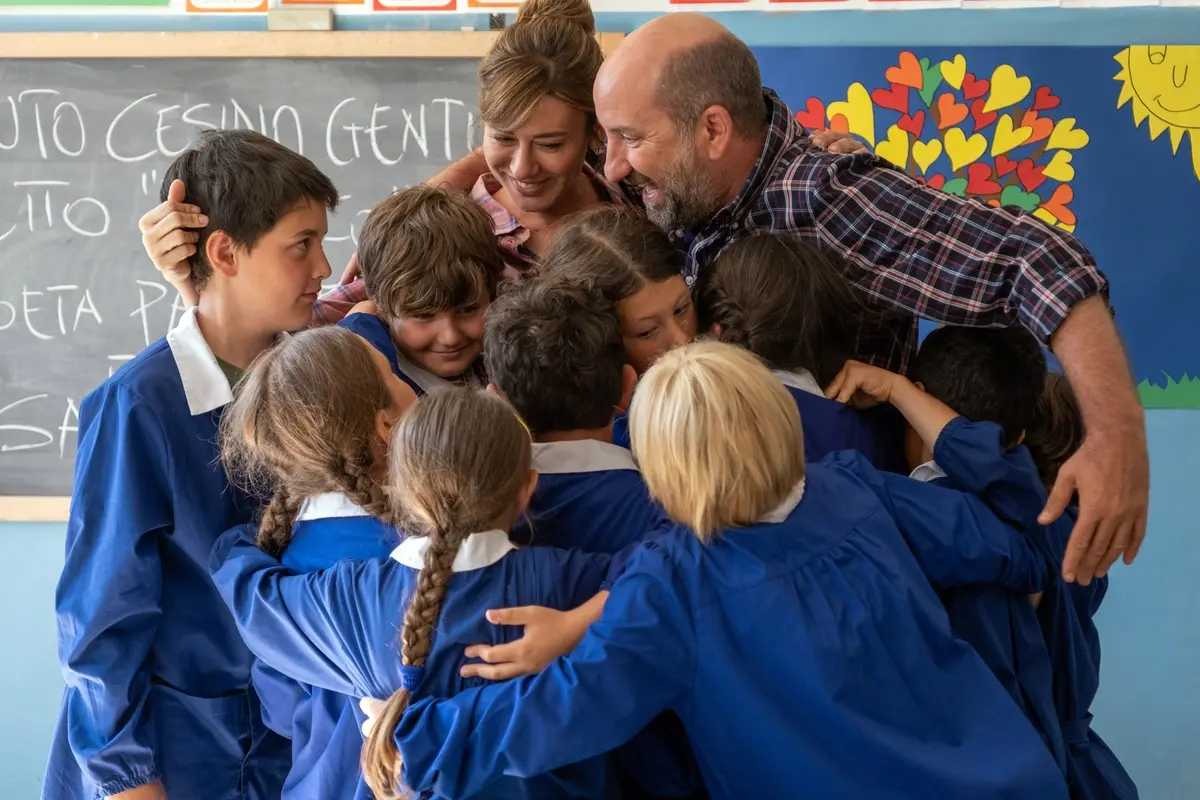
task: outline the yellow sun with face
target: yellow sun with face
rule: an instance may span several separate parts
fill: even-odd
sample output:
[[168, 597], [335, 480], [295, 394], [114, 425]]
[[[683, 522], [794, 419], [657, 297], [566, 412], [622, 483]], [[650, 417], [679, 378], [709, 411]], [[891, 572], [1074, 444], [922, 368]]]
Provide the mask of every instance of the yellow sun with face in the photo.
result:
[[1196, 176], [1200, 180], [1200, 46], [1137, 45], [1126, 48], [1113, 57], [1123, 68], [1113, 79], [1122, 82], [1117, 108], [1131, 104], [1135, 126], [1139, 127], [1148, 119], [1151, 140], [1156, 140], [1164, 131], [1169, 131], [1173, 154], [1177, 153], [1185, 134], [1189, 134], [1192, 163]]

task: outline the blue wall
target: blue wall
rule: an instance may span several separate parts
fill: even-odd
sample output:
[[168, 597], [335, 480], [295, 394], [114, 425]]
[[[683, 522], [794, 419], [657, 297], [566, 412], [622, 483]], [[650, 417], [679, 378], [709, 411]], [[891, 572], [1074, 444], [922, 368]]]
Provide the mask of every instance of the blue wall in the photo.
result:
[[[1134, 568], [1116, 567], [1107, 600], [1099, 615], [1104, 647], [1103, 687], [1095, 707], [1096, 728], [1130, 769], [1145, 800], [1181, 800], [1200, 796], [1200, 623], [1195, 622], [1195, 567], [1200, 564], [1200, 527], [1192, 505], [1200, 469], [1200, 412], [1154, 411], [1147, 414], [1153, 477], [1149, 540]], [[1107, 11], [841, 12], [786, 15], [716, 14], [751, 46], [822, 45], [1108, 44], [1123, 46], [1132, 43], [1200, 44], [1200, 9], [1128, 9]], [[0, 799], [36, 799], [62, 684], [54, 651], [53, 588], [62, 563], [63, 526], [51, 524], [0, 524], [0, 548], [14, 557], [0, 583], [0, 720]], [[0, 17], [0, 30], [176, 29], [190, 27], [266, 27], [260, 19], [237, 17], [98, 17]], [[466, 23], [486, 28], [486, 17], [403, 20], [406, 26], [455, 29]], [[628, 30], [648, 19], [647, 15], [601, 15], [597, 26], [603, 30]], [[349, 19], [355, 28], [370, 23], [367, 18]]]

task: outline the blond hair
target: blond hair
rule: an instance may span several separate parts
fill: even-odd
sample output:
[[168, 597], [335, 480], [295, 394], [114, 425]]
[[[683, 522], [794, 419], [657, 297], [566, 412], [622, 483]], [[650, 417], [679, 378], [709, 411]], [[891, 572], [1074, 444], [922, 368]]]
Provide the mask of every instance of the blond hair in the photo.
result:
[[474, 303], [486, 304], [493, 298], [504, 269], [503, 254], [497, 244], [490, 216], [468, 195], [461, 191], [418, 185], [392, 193], [373, 209], [363, 226], [358, 245], [359, 266], [369, 297], [377, 303], [379, 315], [387, 323], [406, 316], [424, 316]]
[[[440, 390], [419, 399], [406, 413], [393, 434], [390, 483], [400, 524], [408, 534], [428, 536], [430, 541], [413, 596], [406, 611], [401, 636], [401, 661], [404, 668], [423, 668], [432, 648], [432, 639], [459, 548], [470, 534], [486, 530], [515, 509], [519, 493], [531, 471], [531, 442], [527, 429], [504, 399], [490, 392], [459, 387]], [[378, 800], [396, 799], [402, 763], [392, 734], [408, 705], [412, 693], [407, 683], [389, 698], [362, 750], [362, 766], [365, 780]]]
[[526, 0], [520, 8], [515, 24], [503, 30], [480, 64], [480, 118], [487, 124], [512, 133], [526, 123], [540, 100], [545, 97], [555, 98], [584, 113], [590, 126], [595, 120], [593, 85], [604, 56], [595, 37], [594, 19], [588, 0]]
[[374, 516], [387, 520], [390, 514], [383, 492], [373, 476], [374, 459], [371, 446], [377, 436], [375, 426], [378, 413], [393, 404], [368, 343], [344, 328], [330, 327], [306, 331], [282, 340], [256, 360], [240, 383], [235, 398], [223, 414], [221, 424], [221, 457], [232, 480], [260, 491], [268, 489], [274, 493], [260, 520], [257, 545], [278, 558], [290, 542], [298, 508], [305, 498], [327, 492], [343, 493]]
[[645, 373], [638, 385], [628, 416], [632, 447], [648, 489], [672, 518], [691, 528], [702, 541], [708, 541], [717, 530], [753, 524], [782, 502], [804, 475], [803, 435], [797, 407], [787, 390], [754, 355], [738, 347], [713, 341], [698, 341], [667, 352]]

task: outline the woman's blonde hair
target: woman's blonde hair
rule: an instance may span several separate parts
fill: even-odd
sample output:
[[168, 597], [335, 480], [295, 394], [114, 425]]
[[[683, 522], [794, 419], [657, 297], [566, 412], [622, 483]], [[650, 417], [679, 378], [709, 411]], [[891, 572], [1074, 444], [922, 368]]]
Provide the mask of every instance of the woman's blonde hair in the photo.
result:
[[378, 413], [393, 404], [368, 343], [344, 328], [330, 327], [306, 331], [284, 339], [257, 358], [240, 383], [234, 400], [223, 413], [220, 433], [222, 458], [231, 480], [254, 490], [274, 493], [259, 522], [258, 547], [277, 557], [287, 548], [300, 504], [309, 496], [330, 492], [342, 492], [373, 515], [386, 520], [391, 515], [381, 487], [373, 477], [374, 460], [371, 445], [377, 437], [375, 425]]
[[753, 354], [734, 346], [709, 340], [694, 342], [667, 352], [641, 377], [628, 414], [632, 447], [648, 489], [672, 518], [691, 528], [702, 541], [708, 541], [716, 531], [755, 523], [783, 501], [805, 474], [802, 430], [798, 410], [787, 390]]
[[[527, 428], [504, 399], [493, 393], [460, 387], [440, 390], [421, 398], [407, 411], [392, 436], [390, 484], [399, 525], [410, 535], [429, 536], [429, 544], [413, 595], [405, 614], [401, 638], [401, 668], [411, 674], [426, 664], [455, 558], [468, 535], [486, 530], [515, 509], [520, 491], [530, 476], [531, 442]], [[378, 800], [398, 798], [401, 764], [393, 733], [419, 680], [406, 678], [405, 685], [389, 698], [362, 750], [362, 764], [365, 780]]]
[[555, 98], [587, 115], [589, 130], [595, 121], [593, 85], [604, 56], [595, 37], [594, 19], [588, 0], [524, 0], [513, 25], [504, 29], [480, 63], [480, 119], [490, 125], [512, 133], [525, 124], [543, 96]]

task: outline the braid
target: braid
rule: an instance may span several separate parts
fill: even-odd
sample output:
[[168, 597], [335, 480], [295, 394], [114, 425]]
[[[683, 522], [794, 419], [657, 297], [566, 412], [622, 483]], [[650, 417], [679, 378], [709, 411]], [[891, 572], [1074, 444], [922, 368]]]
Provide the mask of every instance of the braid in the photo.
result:
[[294, 524], [301, 501], [292, 497], [284, 486], [277, 489], [262, 514], [257, 537], [257, 546], [265, 552], [277, 559], [282, 555], [290, 541]]
[[390, 508], [382, 488], [371, 474], [371, 461], [369, 455], [362, 453], [343, 456], [341, 472], [339, 479], [340, 487], [344, 494], [374, 517], [389, 524], [393, 521]]
[[[419, 574], [416, 588], [405, 614], [402, 635], [402, 666], [423, 667], [432, 649], [433, 632], [440, 615], [447, 587], [453, 575], [453, 564], [463, 542], [469, 534], [460, 532], [439, 532], [431, 535], [423, 567]], [[392, 694], [376, 721], [371, 734], [363, 745], [362, 766], [364, 777], [376, 800], [396, 800], [404, 794], [399, 790], [402, 762], [393, 734], [408, 706], [411, 694], [407, 688], [401, 688]]]

